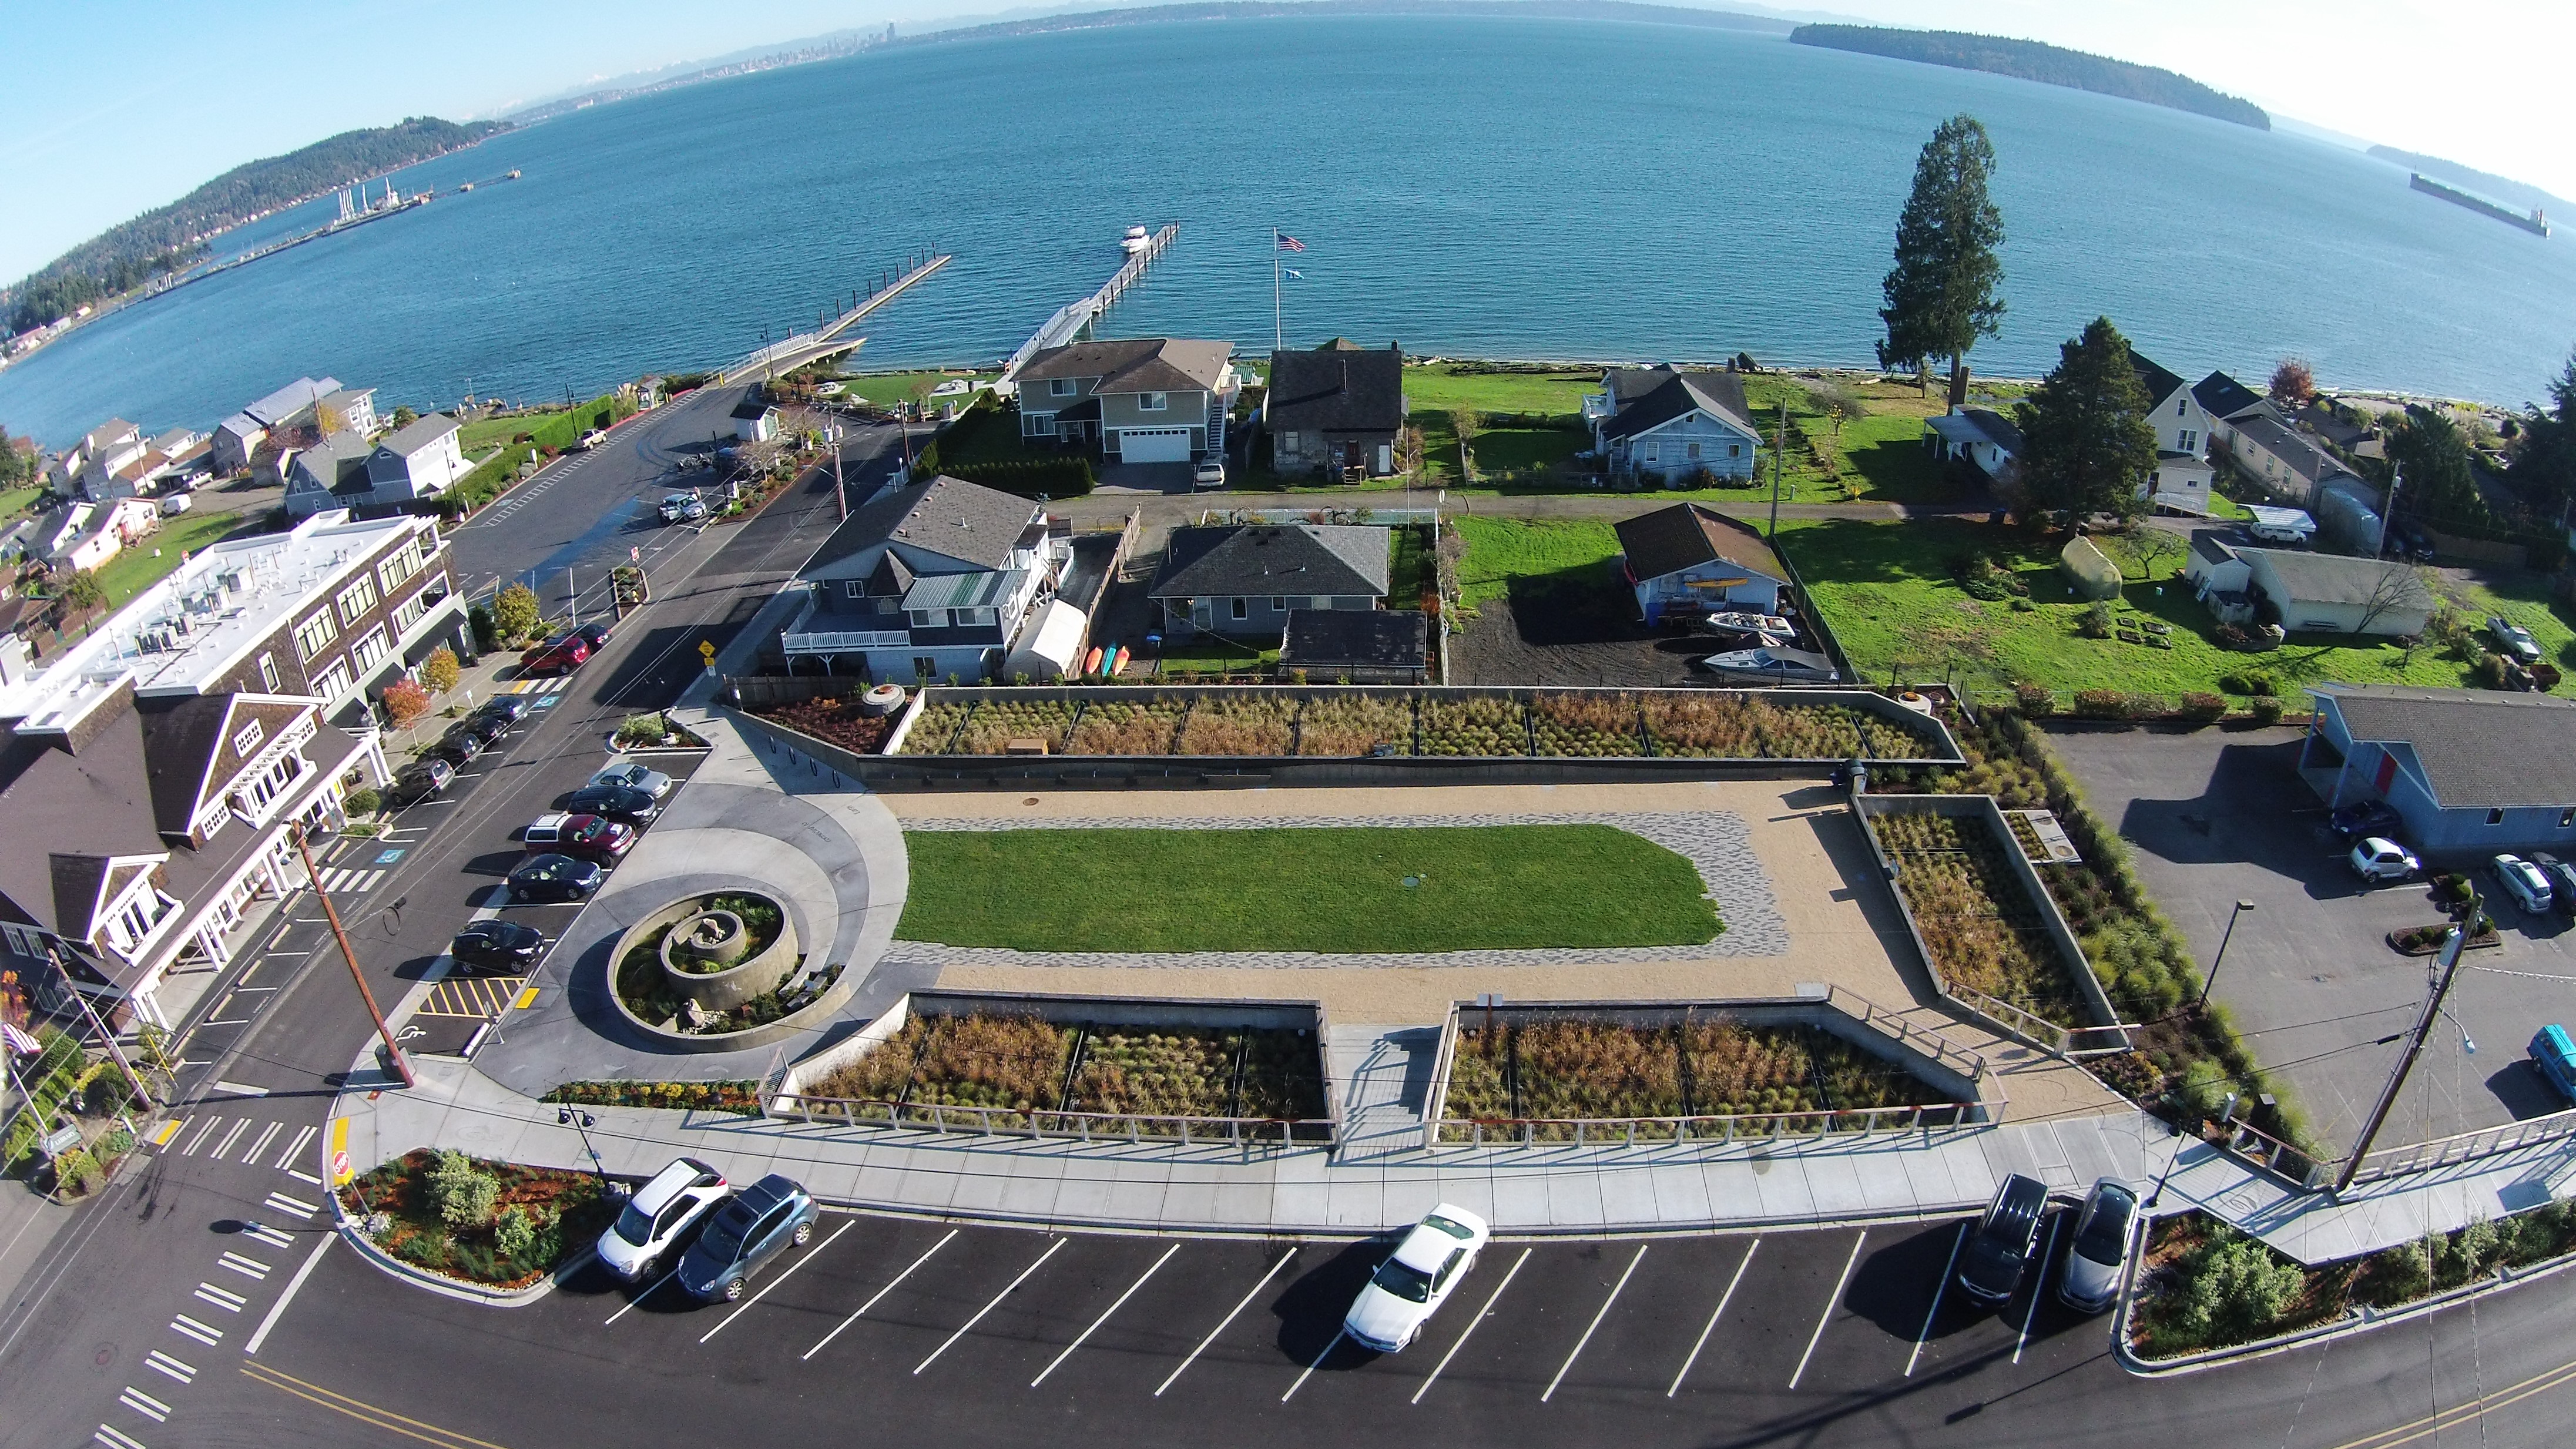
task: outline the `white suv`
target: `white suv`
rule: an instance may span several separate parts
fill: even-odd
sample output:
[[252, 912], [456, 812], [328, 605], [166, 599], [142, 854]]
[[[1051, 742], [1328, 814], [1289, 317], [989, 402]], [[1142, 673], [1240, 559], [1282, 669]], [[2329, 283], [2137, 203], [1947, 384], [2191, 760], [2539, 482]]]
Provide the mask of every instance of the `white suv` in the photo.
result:
[[673, 1161], [635, 1192], [614, 1224], [599, 1240], [598, 1257], [617, 1275], [630, 1282], [645, 1278], [655, 1270], [674, 1241], [711, 1208], [733, 1195], [725, 1176], [707, 1164], [686, 1157]]

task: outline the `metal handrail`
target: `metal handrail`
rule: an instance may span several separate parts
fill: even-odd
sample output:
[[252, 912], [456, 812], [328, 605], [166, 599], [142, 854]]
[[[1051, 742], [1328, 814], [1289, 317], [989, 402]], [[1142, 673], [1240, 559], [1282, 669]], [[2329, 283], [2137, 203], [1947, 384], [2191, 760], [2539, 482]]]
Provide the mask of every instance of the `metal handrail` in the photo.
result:
[[1331, 1145], [1338, 1140], [1337, 1124], [1329, 1118], [1222, 1117], [1037, 1110], [826, 1097], [781, 1092], [768, 1098], [767, 1115], [776, 1118], [796, 1117], [808, 1123], [836, 1120], [847, 1126], [922, 1128], [935, 1131], [1085, 1142], [1175, 1141], [1186, 1144], [1252, 1145], [1262, 1143]]
[[[1830, 1109], [1780, 1113], [1585, 1119], [1539, 1118], [1441, 1118], [1435, 1140], [1441, 1147], [1635, 1145], [1639, 1142], [1722, 1142], [1837, 1136], [1869, 1137], [1883, 1131], [1979, 1129], [1992, 1125], [1979, 1120], [1981, 1103], [1944, 1103], [1906, 1107]], [[1947, 1121], [1925, 1121], [1927, 1115], [1947, 1114]], [[1858, 1118], [1857, 1126], [1839, 1125]]]
[[2367, 1155], [2353, 1177], [2356, 1182], [2436, 1169], [2533, 1145], [2576, 1137], [2576, 1108], [2540, 1117], [2374, 1151]]

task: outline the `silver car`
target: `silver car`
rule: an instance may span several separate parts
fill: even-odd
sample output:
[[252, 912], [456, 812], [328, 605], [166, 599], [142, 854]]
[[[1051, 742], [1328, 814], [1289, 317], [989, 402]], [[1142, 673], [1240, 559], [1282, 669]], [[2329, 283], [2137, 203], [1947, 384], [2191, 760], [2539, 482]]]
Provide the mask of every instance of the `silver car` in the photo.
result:
[[672, 777], [651, 769], [638, 762], [629, 761], [603, 768], [589, 778], [589, 786], [616, 785], [643, 791], [658, 800], [668, 793], [673, 784]]
[[2498, 854], [2491, 862], [2491, 871], [2506, 893], [2512, 896], [2525, 913], [2536, 915], [2548, 913], [2554, 904], [2553, 892], [2547, 877], [2532, 863], [2512, 854]]
[[2084, 1313], [2098, 1313], [2111, 1305], [2119, 1290], [2120, 1280], [2140, 1214], [2140, 1205], [2134, 1189], [2117, 1179], [2105, 1178], [2096, 1181], [2079, 1209], [2060, 1276], [2058, 1292], [2062, 1302]]

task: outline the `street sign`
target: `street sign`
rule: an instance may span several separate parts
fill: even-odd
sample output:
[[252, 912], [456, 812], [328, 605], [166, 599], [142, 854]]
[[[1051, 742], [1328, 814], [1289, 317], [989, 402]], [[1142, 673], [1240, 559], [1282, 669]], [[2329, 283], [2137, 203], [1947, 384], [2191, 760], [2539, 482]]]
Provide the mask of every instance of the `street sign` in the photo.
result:
[[640, 562], [640, 546], [630, 546], [630, 562]]
[[702, 656], [711, 667], [717, 651], [712, 641], [701, 641], [698, 647]]
[[352, 1176], [350, 1158], [345, 1150], [334, 1151], [331, 1169], [335, 1185], [345, 1183]]
[[57, 1157], [79, 1146], [82, 1140], [81, 1130], [76, 1126], [65, 1126], [43, 1138], [41, 1145], [44, 1152], [48, 1157]]

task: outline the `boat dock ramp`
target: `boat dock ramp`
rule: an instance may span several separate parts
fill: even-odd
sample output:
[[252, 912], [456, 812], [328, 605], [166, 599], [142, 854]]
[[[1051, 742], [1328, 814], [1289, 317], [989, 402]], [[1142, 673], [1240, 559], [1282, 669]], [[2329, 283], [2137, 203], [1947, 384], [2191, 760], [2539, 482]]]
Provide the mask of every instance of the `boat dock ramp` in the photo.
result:
[[1129, 253], [1123, 265], [1102, 287], [1090, 295], [1059, 308], [1009, 359], [993, 389], [1005, 397], [1016, 391], [1015, 375], [1037, 351], [1069, 343], [1111, 306], [1159, 258], [1177, 236], [1177, 224], [1165, 224], [1140, 247]]

